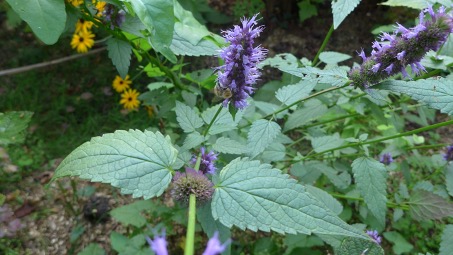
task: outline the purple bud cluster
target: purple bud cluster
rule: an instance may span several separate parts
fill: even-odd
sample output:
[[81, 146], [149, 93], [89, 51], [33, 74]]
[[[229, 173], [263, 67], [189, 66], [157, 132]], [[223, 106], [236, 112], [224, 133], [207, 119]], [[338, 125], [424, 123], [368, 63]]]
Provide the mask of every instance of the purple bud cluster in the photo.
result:
[[[208, 242], [205, 250], [202, 255], [216, 255], [221, 253], [224, 251], [231, 241], [232, 240], [228, 240], [223, 244], [222, 245], [218, 237], [218, 232], [215, 232], [212, 238], [210, 238]], [[146, 239], [152, 251], [157, 255], [168, 255], [167, 244], [166, 240], [165, 239], [165, 231], [163, 231], [161, 236], [157, 235], [156, 235], [154, 240], [148, 237], [146, 237]]]
[[15, 236], [16, 232], [21, 229], [23, 228], [23, 226], [19, 219], [15, 218], [13, 210], [7, 205], [4, 205], [0, 207], [0, 238], [7, 237], [11, 237]]
[[375, 230], [372, 231], [368, 230], [367, 229], [366, 234], [369, 236], [378, 244], [380, 245], [382, 241], [381, 237], [379, 236], [377, 231]]
[[185, 173], [177, 172], [173, 178], [171, 191], [170, 192], [171, 196], [177, 201], [181, 202], [182, 204], [189, 205], [189, 198], [191, 194], [194, 194], [198, 203], [203, 204], [211, 199], [214, 191], [213, 184], [201, 171], [196, 171], [190, 168], [186, 168]]
[[443, 156], [444, 160], [449, 161], [453, 161], [453, 145], [449, 146], [446, 147], [447, 151], [444, 155], [443, 153]]
[[394, 161], [390, 152], [382, 154], [379, 161], [385, 165], [389, 165]]
[[118, 10], [118, 9], [115, 5], [111, 4], [106, 4], [105, 8], [102, 14], [103, 14], [104, 18], [105, 21], [110, 22], [110, 28], [113, 30], [115, 26], [118, 27], [120, 27], [123, 23], [125, 20], [125, 12], [122, 10]]
[[[406, 71], [406, 66], [410, 65], [413, 72], [417, 75], [427, 70], [419, 63], [427, 52], [431, 50], [436, 51], [444, 44], [448, 37], [453, 31], [453, 19], [444, 7], [440, 7], [436, 13], [431, 6], [421, 12], [419, 16], [419, 24], [412, 28], [406, 28], [398, 23], [395, 32], [391, 34], [387, 33], [382, 34], [379, 41], [375, 41], [372, 45], [373, 49], [370, 56], [368, 58], [362, 50], [359, 54], [363, 61], [360, 67], [352, 69], [348, 75], [354, 86], [362, 86], [366, 88], [376, 84], [380, 81], [391, 76], [401, 72], [404, 77], [409, 77]], [[431, 19], [425, 19], [425, 13], [429, 13]]]
[[[201, 154], [201, 160], [199, 170], [205, 174], [209, 173], [210, 174], [214, 174], [217, 168], [215, 167], [214, 163], [217, 159], [217, 154], [215, 154], [213, 150], [208, 153], [206, 153], [206, 149], [202, 146], [200, 150]], [[191, 160], [191, 164], [196, 164], [197, 158], [195, 155]]]
[[242, 26], [235, 25], [233, 29], [222, 32], [224, 39], [231, 44], [220, 51], [220, 56], [224, 61], [224, 65], [217, 68], [218, 72], [218, 77], [217, 82], [221, 89], [226, 90], [230, 90], [232, 93], [231, 97], [226, 98], [223, 103], [225, 107], [231, 101], [234, 106], [239, 109], [244, 109], [247, 105], [247, 99], [253, 92], [253, 86], [259, 78], [261, 74], [257, 65], [261, 61], [265, 58], [267, 51], [260, 46], [253, 47], [254, 41], [260, 34], [264, 28], [263, 26], [256, 26], [256, 14], [250, 19], [241, 19]]

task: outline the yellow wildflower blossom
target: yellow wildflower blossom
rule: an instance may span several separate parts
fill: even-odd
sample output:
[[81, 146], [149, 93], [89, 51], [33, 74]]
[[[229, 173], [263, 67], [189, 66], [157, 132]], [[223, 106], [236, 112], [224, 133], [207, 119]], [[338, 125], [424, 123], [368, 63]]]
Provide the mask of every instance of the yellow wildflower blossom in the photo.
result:
[[112, 84], [113, 88], [119, 93], [120, 93], [126, 90], [127, 89], [129, 89], [132, 82], [129, 78], [129, 75], [126, 76], [124, 80], [119, 76], [117, 75], [114, 80]]
[[94, 24], [93, 22], [82, 19], [79, 19], [76, 24], [76, 26], [75, 33], [82, 32], [87, 32], [91, 29]]
[[88, 51], [94, 44], [94, 40], [92, 39], [96, 36], [94, 34], [88, 31], [89, 32], [85, 32], [81, 31], [83, 32], [74, 33], [71, 43], [71, 47], [76, 50], [80, 53], [84, 53]]
[[125, 91], [121, 96], [120, 104], [122, 104], [125, 109], [134, 110], [132, 109], [137, 109], [140, 104], [140, 100], [139, 102], [138, 97], [140, 94], [134, 89], [129, 89]]
[[84, 0], [68, 0], [69, 3], [76, 7], [77, 7], [83, 4]]
[[105, 7], [107, 3], [103, 1], [100, 1], [94, 0], [92, 1], [94, 6], [97, 11], [96, 15], [97, 17], [101, 17], [103, 14], [104, 9], [105, 11]]

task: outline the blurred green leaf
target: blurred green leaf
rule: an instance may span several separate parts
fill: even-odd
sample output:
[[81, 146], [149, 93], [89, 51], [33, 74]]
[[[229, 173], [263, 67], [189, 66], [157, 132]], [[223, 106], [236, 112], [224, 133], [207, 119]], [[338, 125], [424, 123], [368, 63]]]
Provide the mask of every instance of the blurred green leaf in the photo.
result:
[[371, 240], [367, 240], [355, 238], [345, 238], [347, 239], [343, 240], [339, 248], [335, 254], [340, 255], [353, 255], [351, 254], [358, 255], [384, 255], [384, 250], [378, 244]]
[[150, 200], [140, 200], [128, 205], [123, 206], [113, 209], [110, 213], [113, 218], [125, 225], [132, 225], [136, 227], [143, 227], [146, 223], [146, 218], [142, 214], [143, 211], [152, 209], [154, 205]]
[[413, 245], [408, 242], [407, 241], [402, 235], [397, 232], [391, 231], [393, 232], [384, 232], [383, 235], [385, 239], [394, 244], [392, 248], [395, 254], [399, 255], [399, 254], [412, 252], [413, 246]]
[[101, 245], [94, 243], [90, 243], [89, 245], [85, 247], [82, 251], [77, 254], [80, 255], [104, 255], [106, 254], [104, 249], [99, 246]]
[[132, 51], [132, 46], [128, 42], [114, 38], [110, 38], [106, 43], [107, 44], [108, 56], [110, 57], [120, 76], [124, 79], [128, 73]]
[[329, 51], [325, 51], [320, 54], [319, 59], [323, 62], [327, 64], [336, 64], [340, 62], [342, 62], [351, 58], [351, 56], [342, 53]]
[[356, 7], [360, 2], [362, 0], [333, 0], [332, 3], [332, 9], [333, 17], [334, 29], [337, 29], [339, 26], [343, 21]]
[[453, 226], [452, 224], [448, 224], [443, 231], [439, 251], [440, 251], [439, 255], [451, 255], [451, 254], [453, 251]]
[[33, 115], [33, 112], [23, 111], [10, 111], [12, 112], [0, 113], [0, 145], [6, 145], [14, 143], [20, 143], [24, 141], [25, 137], [25, 131]]
[[262, 119], [253, 122], [251, 127], [248, 133], [248, 137], [247, 146], [249, 150], [249, 154], [252, 158], [256, 156], [262, 152], [273, 142], [277, 135], [281, 133], [281, 129], [279, 125], [275, 122]]
[[413, 218], [419, 221], [431, 219], [441, 219], [448, 216], [453, 216], [453, 204], [440, 196], [430, 192], [422, 189], [419, 189], [414, 191], [408, 203], [410, 207], [410, 212]]

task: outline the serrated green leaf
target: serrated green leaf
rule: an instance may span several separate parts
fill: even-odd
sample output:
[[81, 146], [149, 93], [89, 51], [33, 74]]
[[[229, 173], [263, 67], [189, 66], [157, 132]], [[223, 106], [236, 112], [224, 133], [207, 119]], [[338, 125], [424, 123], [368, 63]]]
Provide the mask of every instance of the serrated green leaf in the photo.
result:
[[229, 228], [234, 225], [242, 229], [259, 230], [293, 234], [300, 233], [309, 234], [314, 233], [357, 237], [365, 239], [364, 234], [344, 222], [336, 216], [319, 201], [306, 191], [303, 185], [297, 184], [296, 180], [267, 164], [262, 164], [258, 161], [237, 158], [231, 162], [220, 171], [219, 179], [215, 184], [215, 191], [211, 205], [213, 217]]
[[284, 159], [286, 155], [286, 149], [284, 145], [280, 143], [274, 142], [268, 146], [262, 153], [260, 159], [264, 162], [268, 163], [274, 161], [279, 161]]
[[174, 87], [173, 83], [163, 82], [152, 82], [147, 85], [147, 87], [150, 91], [157, 90], [161, 88], [168, 88], [166, 89]]
[[415, 191], [414, 191], [409, 202], [408, 202], [411, 215], [414, 219], [419, 221], [433, 219], [441, 219], [448, 216], [453, 216], [453, 204], [450, 202], [435, 194], [425, 190], [420, 189]]
[[439, 255], [451, 255], [451, 254], [453, 250], [453, 225], [451, 224], [447, 224], [444, 229], [442, 234], [441, 241], [439, 251], [440, 252]]
[[23, 111], [10, 111], [12, 112], [0, 113], [0, 145], [6, 145], [14, 143], [20, 143], [24, 141], [25, 137], [25, 131], [33, 115], [33, 112]]
[[286, 86], [279, 89], [276, 93], [276, 98], [281, 102], [286, 105], [289, 105], [302, 99], [308, 96], [309, 94], [313, 89], [316, 85], [316, 83], [311, 81], [303, 80], [301, 80], [301, 81], [295, 84]]
[[251, 127], [248, 133], [248, 137], [247, 146], [249, 149], [249, 154], [252, 158], [256, 156], [267, 148], [281, 132], [280, 126], [276, 122], [260, 119], [253, 122]]
[[146, 223], [146, 218], [142, 214], [143, 211], [152, 209], [153, 205], [149, 200], [140, 200], [128, 205], [122, 206], [114, 209], [110, 212], [111, 216], [124, 225], [132, 225], [136, 227], [143, 227]]
[[337, 52], [325, 51], [326, 52], [322, 52], [319, 57], [320, 61], [321, 61], [327, 64], [336, 64], [343, 61], [350, 59], [352, 57], [349, 55]]
[[170, 48], [173, 38], [175, 19], [174, 21], [173, 1], [161, 0], [135, 0], [129, 2], [131, 5], [134, 11], [150, 33], [151, 33], [151, 43], [154, 49], [162, 54], [172, 62], [176, 62], [176, 58], [171, 51]]
[[385, 165], [371, 158], [363, 157], [353, 160], [352, 167], [355, 181], [360, 193], [364, 198], [365, 203], [371, 212], [383, 227], [385, 224], [385, 217], [387, 209], [386, 206], [387, 199], [386, 194], [386, 177], [387, 175]]
[[344, 142], [344, 140], [340, 137], [338, 133], [335, 133], [334, 135], [318, 137], [314, 137], [311, 139], [311, 143], [313, 148], [315, 152], [320, 152], [341, 146]]
[[394, 244], [392, 247], [394, 253], [397, 254], [408, 253], [412, 251], [413, 247], [413, 245], [408, 242], [400, 233], [393, 231], [389, 232], [382, 233], [385, 238], [385, 239]]
[[35, 0], [31, 1], [27, 0], [7, 0], [7, 1], [15, 12], [28, 24], [38, 38], [47, 44], [54, 44], [58, 39], [65, 28], [66, 20], [66, 13], [64, 1], [56, 0]]
[[179, 34], [181, 32], [176, 30], [174, 35], [172, 43], [169, 48], [177, 55], [188, 56], [213, 56], [218, 55], [218, 51], [220, 48], [210, 36], [205, 37], [196, 44], [191, 44], [183, 35]]
[[213, 146], [213, 149], [218, 152], [230, 154], [236, 154], [238, 155], [243, 153], [246, 152], [246, 146], [236, 141], [229, 138], [223, 137], [219, 137], [221, 138], [218, 138]]
[[176, 110], [177, 120], [180, 126], [186, 133], [190, 133], [196, 131], [194, 130], [203, 126], [203, 121], [199, 116], [197, 112], [196, 112], [190, 107], [178, 101], [176, 103]]
[[445, 177], [446, 183], [446, 188], [450, 196], [453, 196], [453, 163], [448, 163], [450, 164], [447, 164]]
[[112, 62], [116, 68], [120, 76], [124, 79], [128, 73], [132, 51], [132, 47], [128, 42], [114, 38], [110, 38], [107, 42], [106, 44], [107, 44], [108, 55], [112, 61]]
[[237, 124], [233, 119], [232, 115], [229, 113], [228, 109], [219, 104], [219, 105], [214, 106], [205, 110], [202, 114], [202, 118], [205, 122], [205, 123], [209, 125], [219, 109], [219, 107], [222, 107], [221, 111], [214, 121], [214, 122], [209, 130], [209, 134], [212, 135], [232, 130], [236, 128]]
[[199, 133], [195, 131], [187, 136], [182, 147], [184, 148], [182, 149], [188, 150], [196, 147], [205, 141], [205, 137], [203, 136]]
[[302, 74], [307, 74], [312, 76], [314, 77], [306, 77], [309, 79], [318, 82], [316, 83], [330, 84], [333, 86], [340, 86], [344, 85], [348, 81], [347, 72], [344, 68], [339, 67], [323, 70], [313, 67], [306, 67], [302, 68], [299, 68], [296, 73], [294, 73], [295, 76], [298, 71]]
[[104, 134], [103, 136], [94, 138], [78, 147], [64, 159], [55, 172], [53, 179], [68, 176], [78, 176], [83, 179], [89, 179], [94, 182], [110, 183], [112, 186], [121, 188], [121, 192], [125, 194], [132, 194], [134, 198], [143, 196], [146, 199], [161, 195], [170, 183], [172, 176], [172, 165], [176, 162], [177, 151], [172, 145], [168, 137], [164, 137], [160, 132], [154, 133], [150, 131], [128, 130], [130, 131], [119, 130], [113, 133]]
[[334, 29], [337, 29], [339, 26], [343, 21], [356, 7], [359, 4], [361, 0], [332, 0], [332, 9], [333, 17]]
[[326, 207], [330, 209], [331, 211], [337, 215], [338, 215], [343, 211], [343, 207], [341, 203], [337, 201], [334, 197], [325, 191], [316, 187], [310, 185], [306, 185], [306, 190], [318, 200], [324, 203]]
[[77, 254], [80, 255], [103, 255], [105, 254], [105, 250], [102, 248], [101, 248], [99, 244], [94, 243], [90, 243], [89, 245], [85, 247], [82, 251]]
[[292, 175], [296, 176], [298, 180], [302, 183], [307, 184], [312, 184], [321, 176], [321, 172], [315, 165], [320, 163], [318, 162], [304, 162], [303, 164], [301, 163], [297, 163], [292, 166], [290, 171]]
[[317, 99], [311, 99], [304, 103], [304, 104], [301, 108], [295, 111], [290, 115], [289, 115], [288, 119], [285, 124], [284, 129], [286, 131], [302, 126], [320, 117], [326, 113], [328, 109], [327, 106]]
[[422, 9], [426, 8], [428, 3], [427, 2], [426, 0], [413, 0], [409, 1], [405, 0], [388, 0], [385, 2], [379, 4], [390, 6], [402, 6], [417, 9], [421, 10]]
[[453, 115], [453, 80], [443, 78], [435, 79], [434, 78], [425, 80], [421, 79], [416, 81], [409, 81], [391, 80], [387, 81], [372, 87], [374, 88], [388, 90], [405, 94], [418, 101], [424, 103], [426, 103], [429, 107], [440, 110], [440, 111], [449, 115]]
[[293, 55], [288, 53], [284, 53], [282, 54], [278, 54], [272, 58], [268, 58], [258, 64], [258, 66], [262, 67], [268, 65], [272, 67], [278, 68], [280, 70], [284, 72], [288, 69], [296, 69], [298, 66], [298, 59]]
[[375, 242], [371, 240], [367, 240], [354, 238], [349, 238], [349, 237], [344, 239], [335, 254], [340, 255], [349, 255], [353, 254], [360, 255], [384, 255], [384, 250]]
[[[231, 238], [231, 233], [230, 229], [226, 227], [217, 220], [214, 220], [212, 213], [211, 204], [208, 203], [201, 207], [197, 208], [197, 220], [201, 225], [204, 231], [211, 239], [216, 231], [219, 233], [219, 240], [223, 243], [227, 241], [227, 240]], [[224, 252], [222, 252], [222, 255], [229, 255], [231, 252], [231, 245], [228, 245]]]

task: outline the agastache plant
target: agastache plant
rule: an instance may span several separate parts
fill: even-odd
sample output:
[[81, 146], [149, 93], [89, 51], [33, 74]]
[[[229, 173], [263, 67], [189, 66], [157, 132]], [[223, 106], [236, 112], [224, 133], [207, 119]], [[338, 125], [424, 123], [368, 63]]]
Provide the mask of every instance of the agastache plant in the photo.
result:
[[[205, 147], [200, 147], [201, 158], [199, 170], [204, 174], [208, 173], [210, 174], [214, 174], [216, 170], [215, 164], [214, 164], [217, 159], [217, 154], [213, 151], [209, 151], [211, 152], [207, 153]], [[197, 161], [197, 157], [195, 155], [190, 162], [195, 165]]]
[[226, 97], [223, 103], [225, 107], [230, 101], [237, 109], [244, 109], [247, 105], [247, 98], [253, 93], [254, 89], [252, 86], [256, 83], [261, 74], [257, 65], [261, 61], [266, 57], [267, 50], [259, 46], [254, 47], [254, 42], [263, 30], [264, 26], [257, 26], [257, 14], [249, 19], [244, 18], [241, 20], [242, 26], [235, 25], [233, 29], [222, 32], [224, 39], [231, 44], [220, 51], [220, 56], [224, 61], [224, 65], [218, 67], [218, 76], [217, 83], [221, 90], [226, 90], [231, 91], [231, 96]]
[[[380, 81], [401, 72], [404, 77], [409, 77], [406, 71], [406, 66], [410, 65], [411, 69], [415, 74], [419, 74], [426, 69], [419, 63], [427, 52], [431, 50], [436, 51], [444, 44], [451, 32], [453, 32], [453, 23], [452, 16], [448, 14], [443, 6], [435, 12], [431, 6], [420, 12], [418, 25], [408, 29], [399, 23], [393, 34], [383, 33], [380, 38], [380, 41], [376, 41], [372, 44], [373, 48], [371, 56], [367, 57], [362, 49], [359, 55], [363, 61], [360, 67], [355, 68], [350, 71], [348, 76], [354, 86], [359, 86], [366, 88], [376, 84]], [[429, 14], [432, 17], [425, 19], [425, 13]]]

